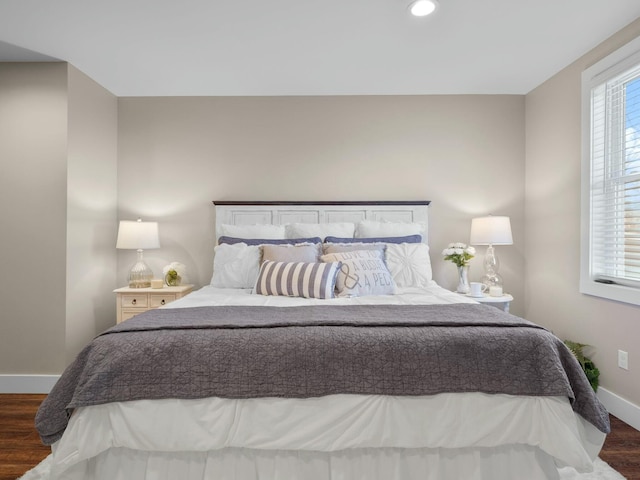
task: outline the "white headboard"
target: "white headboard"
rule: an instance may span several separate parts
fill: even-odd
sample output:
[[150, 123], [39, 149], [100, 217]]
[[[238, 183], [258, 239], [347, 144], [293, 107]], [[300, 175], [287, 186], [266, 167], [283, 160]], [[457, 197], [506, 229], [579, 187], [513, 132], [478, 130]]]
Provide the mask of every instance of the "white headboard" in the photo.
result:
[[428, 244], [428, 207], [431, 201], [383, 201], [307, 202], [261, 202], [239, 201], [213, 201], [216, 209], [216, 232], [220, 230], [220, 224], [246, 225], [261, 224], [283, 225], [290, 223], [323, 223], [346, 222], [358, 223], [362, 220], [366, 220], [398, 222], [420, 222], [425, 224], [425, 233], [423, 241]]

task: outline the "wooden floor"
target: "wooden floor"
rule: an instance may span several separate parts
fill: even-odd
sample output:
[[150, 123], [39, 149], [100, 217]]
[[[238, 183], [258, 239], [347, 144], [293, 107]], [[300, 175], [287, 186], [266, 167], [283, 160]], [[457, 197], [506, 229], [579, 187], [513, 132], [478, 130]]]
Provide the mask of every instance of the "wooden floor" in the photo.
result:
[[45, 397], [45, 395], [10, 395], [2, 394], [0, 398], [0, 480], [14, 480], [36, 465], [50, 453], [50, 448], [42, 444], [34, 426], [34, 419], [37, 408]]
[[[34, 427], [34, 417], [38, 407], [45, 395], [5, 395], [0, 395], [0, 480], [14, 480], [36, 465], [50, 453], [50, 448], [42, 445]], [[640, 432], [629, 426], [615, 417], [611, 417], [612, 431], [605, 441], [600, 457], [629, 480], [640, 480]]]
[[614, 416], [610, 416], [611, 426], [611, 432], [607, 437], [599, 457], [624, 476], [628, 480], [640, 480], [640, 432], [631, 427]]

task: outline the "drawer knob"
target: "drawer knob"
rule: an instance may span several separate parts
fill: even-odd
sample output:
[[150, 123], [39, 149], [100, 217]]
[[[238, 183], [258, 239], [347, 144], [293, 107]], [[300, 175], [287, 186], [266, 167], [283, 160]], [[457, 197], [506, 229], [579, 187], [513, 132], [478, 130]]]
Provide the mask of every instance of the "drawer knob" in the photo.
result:
[[134, 298], [131, 303], [133, 304], [131, 305], [136, 305], [137, 301], [135, 298]]
[[166, 301], [165, 303], [165, 299], [162, 299], [160, 303], [162, 304], [160, 305], [165, 305]]

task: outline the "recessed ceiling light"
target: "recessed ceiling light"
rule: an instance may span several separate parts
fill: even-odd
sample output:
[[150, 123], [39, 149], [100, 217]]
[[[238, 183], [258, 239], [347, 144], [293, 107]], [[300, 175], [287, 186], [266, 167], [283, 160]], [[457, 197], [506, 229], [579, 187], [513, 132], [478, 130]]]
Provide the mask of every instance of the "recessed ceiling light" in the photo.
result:
[[420, 17], [426, 16], [434, 12], [438, 4], [436, 0], [416, 0], [409, 5], [409, 9], [412, 15]]

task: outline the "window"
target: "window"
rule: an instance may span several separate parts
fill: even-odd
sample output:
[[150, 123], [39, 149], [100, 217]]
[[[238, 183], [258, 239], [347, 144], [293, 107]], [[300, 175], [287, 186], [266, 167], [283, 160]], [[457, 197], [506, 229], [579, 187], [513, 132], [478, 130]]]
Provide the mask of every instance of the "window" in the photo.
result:
[[580, 292], [640, 305], [640, 37], [585, 71], [582, 78], [583, 108], [582, 235]]

